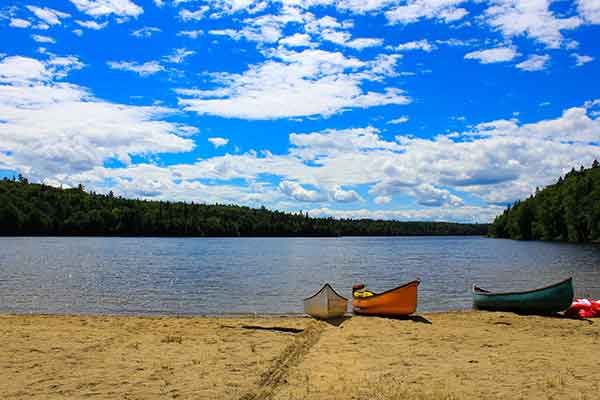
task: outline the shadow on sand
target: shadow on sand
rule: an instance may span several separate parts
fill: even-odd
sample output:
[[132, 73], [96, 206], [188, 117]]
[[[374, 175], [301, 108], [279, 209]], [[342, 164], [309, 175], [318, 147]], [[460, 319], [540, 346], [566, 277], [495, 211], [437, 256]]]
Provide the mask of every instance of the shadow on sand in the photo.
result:
[[586, 318], [581, 318], [569, 316], [563, 315], [565, 314], [557, 313], [540, 314], [522, 313], [516, 312], [517, 315], [522, 316], [537, 316], [541, 317], [558, 319], [571, 320], [586, 322], [591, 325], [595, 322], [591, 320]]
[[344, 322], [352, 318], [352, 316], [348, 315], [347, 315], [340, 317], [327, 320], [323, 320], [323, 322], [336, 327], [340, 327]]
[[362, 315], [360, 316], [369, 317], [376, 317], [388, 319], [392, 320], [405, 321], [410, 321], [418, 323], [431, 324], [432, 324], [432, 322], [424, 317], [419, 315], [399, 316], [377, 315]]
[[304, 329], [276, 326], [270, 326], [248, 325], [236, 326], [224, 325], [220, 325], [221, 328], [241, 329], [254, 330], [263, 330], [276, 332], [296, 334], [303, 333]]
[[[570, 320], [585, 322], [591, 325], [595, 322], [590, 319], [568, 316], [562, 313], [528, 313], [515, 311], [503, 310], [476, 310], [479, 311], [495, 313], [513, 313], [519, 316], [525, 317], [532, 316], [557, 319]], [[505, 325], [510, 325], [510, 323], [499, 321], [494, 324]]]

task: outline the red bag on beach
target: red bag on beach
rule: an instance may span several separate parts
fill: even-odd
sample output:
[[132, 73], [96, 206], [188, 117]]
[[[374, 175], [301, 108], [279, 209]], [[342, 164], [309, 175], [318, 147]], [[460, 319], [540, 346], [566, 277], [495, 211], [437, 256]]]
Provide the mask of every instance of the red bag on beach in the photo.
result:
[[595, 301], [587, 299], [576, 299], [572, 304], [570, 308], [565, 311], [565, 316], [577, 318], [589, 318], [600, 317], [600, 301]]

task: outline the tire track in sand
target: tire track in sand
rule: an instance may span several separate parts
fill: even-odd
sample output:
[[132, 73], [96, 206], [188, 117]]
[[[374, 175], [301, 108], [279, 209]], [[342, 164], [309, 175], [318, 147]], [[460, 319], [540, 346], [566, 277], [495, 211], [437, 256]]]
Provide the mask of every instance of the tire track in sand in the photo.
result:
[[319, 340], [324, 329], [324, 324], [318, 321], [312, 321], [303, 331], [295, 336], [294, 342], [287, 346], [269, 369], [262, 376], [259, 381], [256, 389], [246, 393], [239, 400], [267, 400], [271, 398], [279, 386], [285, 383], [290, 368], [300, 363], [304, 357]]

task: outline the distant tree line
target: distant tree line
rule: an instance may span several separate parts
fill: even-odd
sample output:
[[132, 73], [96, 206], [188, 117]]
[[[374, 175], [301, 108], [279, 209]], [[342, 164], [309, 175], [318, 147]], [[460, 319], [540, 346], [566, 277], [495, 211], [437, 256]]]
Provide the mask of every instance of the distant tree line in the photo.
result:
[[519, 201], [506, 209], [503, 214], [498, 216], [490, 226], [490, 236], [494, 237], [524, 240], [558, 240], [572, 242], [600, 241], [600, 165], [598, 161], [594, 161], [592, 167], [587, 169], [583, 167], [578, 171], [573, 169], [563, 177], [560, 177], [556, 183], [541, 190], [537, 189], [535, 194], [523, 201]]
[[112, 192], [106, 195], [85, 192], [82, 186], [70, 189], [60, 189], [41, 184], [29, 183], [25, 177], [0, 180], [0, 235], [73, 235], [96, 236], [330, 236], [406, 236], [429, 235], [485, 235], [489, 226], [484, 224], [464, 224], [441, 222], [408, 222], [362, 219], [311, 218], [308, 214], [271, 211], [263, 207], [258, 209], [232, 205], [212, 205], [178, 202], [135, 200], [114, 196]]

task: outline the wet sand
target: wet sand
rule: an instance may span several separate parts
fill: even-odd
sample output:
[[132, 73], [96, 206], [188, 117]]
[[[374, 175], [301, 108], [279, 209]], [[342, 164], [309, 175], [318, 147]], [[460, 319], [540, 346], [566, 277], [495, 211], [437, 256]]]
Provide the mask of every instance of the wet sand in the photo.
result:
[[587, 321], [486, 312], [451, 312], [419, 315], [407, 320], [354, 317], [333, 324], [296, 317], [183, 318], [171, 317], [158, 318], [101, 316], [0, 316], [0, 391], [3, 399], [63, 399], [68, 398], [121, 399], [443, 399], [597, 399], [600, 392], [600, 319]]

